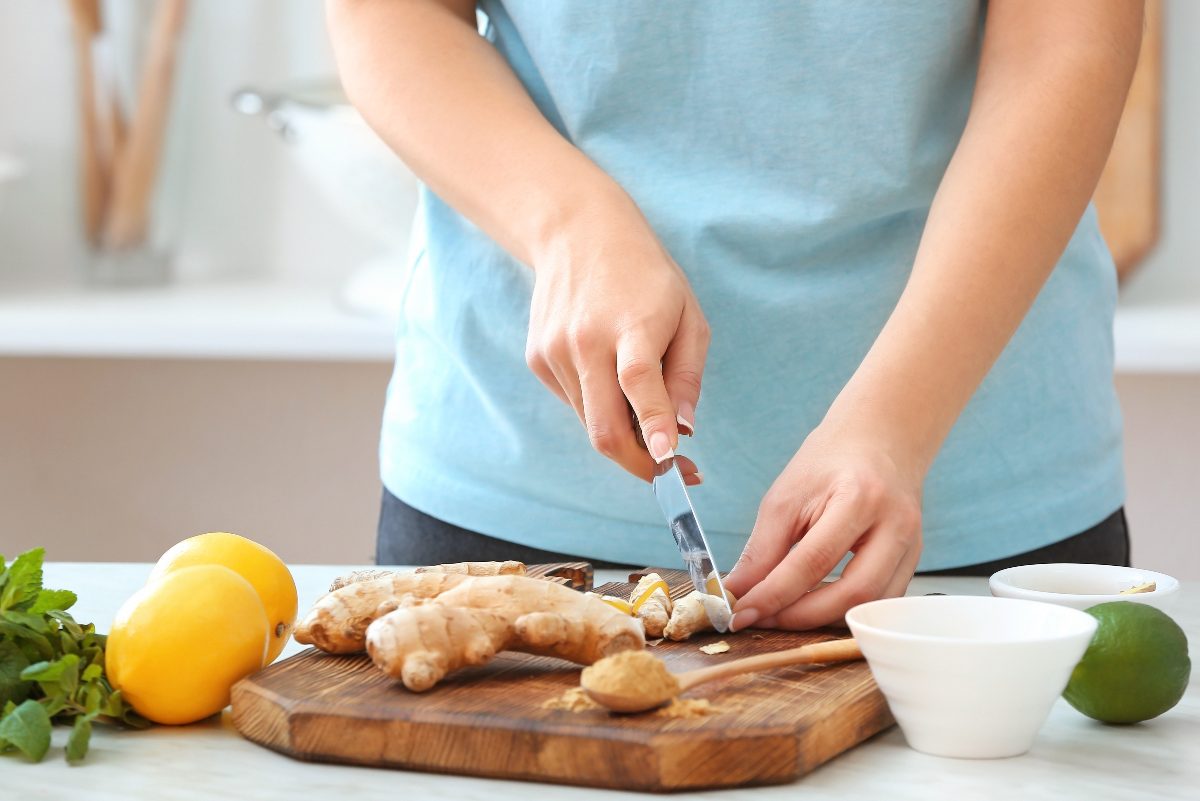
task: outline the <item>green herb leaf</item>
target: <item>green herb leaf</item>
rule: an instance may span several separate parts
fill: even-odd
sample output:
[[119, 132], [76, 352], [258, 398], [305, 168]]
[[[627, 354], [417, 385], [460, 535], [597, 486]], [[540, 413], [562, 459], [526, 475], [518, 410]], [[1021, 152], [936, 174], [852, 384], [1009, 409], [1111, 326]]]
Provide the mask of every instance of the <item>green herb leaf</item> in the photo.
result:
[[101, 709], [103, 705], [106, 692], [100, 681], [95, 681], [87, 684], [83, 693], [84, 699], [84, 709], [86, 714], [94, 717], [101, 713]]
[[70, 723], [74, 726], [68, 738], [67, 759], [75, 763], [86, 755], [94, 720], [143, 728], [151, 724], [136, 714], [104, 676], [106, 636], [97, 633], [93, 624], [80, 624], [66, 611], [78, 598], [69, 590], [50, 590], [42, 588], [43, 549], [35, 549], [21, 555], [8, 566], [0, 556], [0, 753], [18, 750], [39, 761], [48, 749], [51, 723]]
[[77, 763], [85, 757], [88, 751], [92, 726], [92, 717], [85, 715], [76, 718], [66, 746], [66, 757], [68, 762]]
[[13, 709], [11, 713], [0, 720], [0, 739], [22, 751], [28, 758], [35, 762], [41, 761], [49, 748], [51, 739], [51, 727], [50, 718], [45, 709], [39, 702], [29, 699]]
[[36, 615], [13, 609], [0, 611], [0, 617], [9, 622], [15, 625], [23, 627], [40, 634], [47, 634], [50, 630], [49, 624], [42, 615]]
[[9, 702], [19, 702], [27, 698], [31, 689], [31, 683], [21, 678], [21, 673], [30, 663], [18, 645], [8, 641], [0, 641], [0, 707]]
[[21, 678], [30, 681], [56, 681], [61, 679], [69, 664], [71, 659], [78, 663], [78, 656], [68, 655], [54, 661], [45, 661], [31, 665], [22, 672]]
[[77, 600], [76, 594], [68, 590], [54, 590], [44, 589], [39, 592], [33, 605], [29, 611], [33, 614], [43, 614], [53, 611], [65, 611], [75, 604]]
[[28, 656], [32, 650], [31, 662], [35, 658], [47, 660], [53, 659], [57, 653], [46, 636], [4, 619], [0, 617], [0, 635], [5, 635], [15, 641], [23, 642], [29, 645], [29, 649], [23, 649]]
[[0, 593], [0, 610], [18, 609], [31, 605], [42, 588], [44, 548], [35, 548], [18, 556], [8, 568], [3, 589]]

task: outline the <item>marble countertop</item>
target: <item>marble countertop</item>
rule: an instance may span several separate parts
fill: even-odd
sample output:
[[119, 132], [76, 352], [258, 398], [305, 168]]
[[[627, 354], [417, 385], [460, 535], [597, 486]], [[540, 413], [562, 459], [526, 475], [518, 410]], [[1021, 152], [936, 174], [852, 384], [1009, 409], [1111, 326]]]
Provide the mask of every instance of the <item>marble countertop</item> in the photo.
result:
[[[1018, 757], [998, 760], [961, 760], [933, 757], [910, 750], [895, 727], [836, 758], [792, 785], [682, 794], [757, 801], [773, 799], [878, 799], [924, 801], [1005, 797], [1027, 801], [1035, 799], [1195, 799], [1200, 783], [1200, 693], [1195, 674], [1182, 703], [1161, 718], [1131, 727], [1104, 726], [1081, 716], [1060, 699], [1030, 752]], [[0, 758], [0, 801], [53, 801], [85, 797], [92, 801], [234, 799], [243, 800], [312, 798], [485, 800], [532, 797], [573, 801], [633, 797], [641, 794], [560, 786], [298, 762], [241, 739], [226, 713], [199, 724], [130, 732], [97, 726], [89, 756], [81, 766], [67, 766], [62, 751], [67, 729], [55, 731], [54, 748], [42, 764], [28, 764], [20, 758]], [[150, 564], [54, 563], [46, 566], [46, 586], [74, 589], [81, 599], [72, 611], [80, 621], [96, 621], [103, 631], [124, 599], [145, 581]], [[294, 566], [302, 610], [322, 594], [333, 576], [350, 569], [344, 566]], [[909, 593], [988, 594], [984, 579], [921, 578], [914, 581]], [[1173, 614], [1193, 643], [1200, 643], [1200, 600], [1186, 584]], [[283, 656], [301, 650], [294, 642]], [[600, 582], [619, 577], [601, 572]]]

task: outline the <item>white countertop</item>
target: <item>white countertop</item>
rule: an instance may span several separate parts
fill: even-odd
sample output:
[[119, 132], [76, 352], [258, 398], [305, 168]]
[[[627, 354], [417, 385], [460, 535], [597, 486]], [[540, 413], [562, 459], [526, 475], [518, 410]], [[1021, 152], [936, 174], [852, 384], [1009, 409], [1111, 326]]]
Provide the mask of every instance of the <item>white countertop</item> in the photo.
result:
[[374, 361], [390, 362], [394, 354], [393, 321], [381, 317], [356, 314], [342, 307], [337, 286], [263, 280], [176, 283], [161, 287], [124, 289], [53, 286], [0, 287], [0, 356], [154, 358]]
[[[263, 279], [257, 280], [176, 283], [163, 287], [126, 290], [84, 288], [77, 285], [0, 286], [0, 355], [138, 358], [293, 359], [359, 361], [392, 361], [394, 323], [385, 317], [355, 314], [345, 309], [338, 287]], [[1117, 312], [1114, 329], [1117, 373], [1200, 373], [1200, 298], [1188, 293], [1149, 305], [1122, 305]]]
[[[1088, 801], [1143, 799], [1195, 799], [1200, 781], [1200, 693], [1195, 675], [1181, 704], [1157, 720], [1131, 727], [1104, 726], [1081, 716], [1060, 699], [1030, 753], [1003, 760], [959, 760], [927, 756], [907, 748], [895, 727], [836, 758], [792, 785], [676, 795], [767, 801], [771, 799], [929, 801], [1006, 797], [1017, 801], [1081, 799]], [[55, 729], [54, 747], [41, 764], [29, 764], [18, 758], [0, 758], [0, 801], [55, 801], [87, 797], [91, 801], [234, 799], [248, 801], [267, 799], [449, 799], [491, 801], [499, 799], [612, 799], [642, 795], [614, 791], [297, 762], [242, 739], [231, 725], [228, 710], [216, 719], [184, 727], [158, 727], [145, 731], [122, 731], [97, 726], [87, 760], [72, 768], [62, 758], [67, 729]], [[103, 631], [124, 599], [146, 580], [150, 564], [52, 564], [46, 565], [46, 586], [73, 589], [81, 597], [73, 612], [80, 621], [95, 621]], [[349, 567], [293, 566], [303, 609], [323, 593], [330, 579]], [[910, 595], [936, 591], [961, 594], [987, 594], [982, 579], [915, 579]], [[1173, 615], [1194, 643], [1200, 642], [1200, 599], [1185, 586]], [[598, 582], [619, 578], [618, 574], [600, 572]], [[283, 656], [301, 650], [294, 642]]]

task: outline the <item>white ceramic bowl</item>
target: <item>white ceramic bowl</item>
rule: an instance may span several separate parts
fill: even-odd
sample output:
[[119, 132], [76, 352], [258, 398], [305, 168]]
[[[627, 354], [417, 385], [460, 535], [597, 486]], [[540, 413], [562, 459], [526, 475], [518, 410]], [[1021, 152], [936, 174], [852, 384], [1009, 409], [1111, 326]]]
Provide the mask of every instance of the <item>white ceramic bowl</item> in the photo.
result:
[[1094, 634], [1098, 622], [1089, 615], [1070, 608], [1029, 601], [979, 596], [927, 596], [886, 599], [860, 605], [847, 612], [846, 619], [909, 745], [916, 750], [940, 756], [980, 758], [1012, 757], [1027, 751]]
[[[993, 574], [988, 581], [993, 596], [1048, 602], [1083, 610], [1108, 601], [1125, 601], [1148, 604], [1166, 611], [1173, 603], [1179, 588], [1179, 581], [1165, 574], [1135, 568], [1116, 566], [1067, 563], [1025, 565], [1008, 568]], [[1119, 595], [1120, 590], [1152, 581], [1157, 585], [1153, 592]]]

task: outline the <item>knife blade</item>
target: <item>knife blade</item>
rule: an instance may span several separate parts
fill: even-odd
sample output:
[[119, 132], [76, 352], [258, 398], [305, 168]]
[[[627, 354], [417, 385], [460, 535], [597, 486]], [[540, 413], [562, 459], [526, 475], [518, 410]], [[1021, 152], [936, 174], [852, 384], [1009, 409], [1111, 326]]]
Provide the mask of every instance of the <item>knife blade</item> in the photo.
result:
[[[678, 548], [695, 589], [704, 594], [710, 594], [720, 599], [720, 604], [705, 605], [715, 629], [722, 634], [728, 630], [732, 612], [720, 573], [714, 560], [675, 458], [671, 457], [656, 465], [652, 483], [652, 490]], [[631, 408], [631, 417], [637, 442], [645, 449], [640, 424]], [[708, 587], [709, 579], [715, 579], [719, 593], [710, 593]]]
[[[728, 630], [732, 612], [720, 573], [717, 568], [700, 523], [696, 515], [678, 466], [673, 457], [657, 465], [656, 473], [652, 481], [653, 492], [666, 520], [695, 588], [702, 593], [715, 595], [722, 603], [705, 606], [715, 630], [723, 633]], [[715, 579], [718, 593], [709, 593], [708, 586], [709, 579]]]

